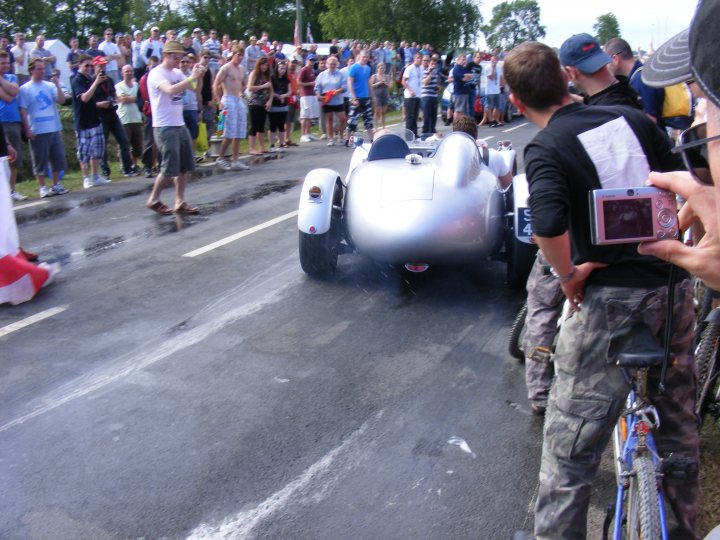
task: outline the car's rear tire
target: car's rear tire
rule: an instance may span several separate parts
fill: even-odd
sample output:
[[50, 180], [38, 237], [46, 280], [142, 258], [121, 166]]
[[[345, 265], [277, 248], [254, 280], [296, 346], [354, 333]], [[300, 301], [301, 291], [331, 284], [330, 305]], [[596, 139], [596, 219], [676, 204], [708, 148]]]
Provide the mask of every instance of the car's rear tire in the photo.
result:
[[537, 250], [537, 246], [519, 241], [516, 237], [512, 228], [505, 231], [505, 245], [507, 260], [507, 269], [506, 278], [509, 286], [513, 288], [519, 288], [524, 287], [535, 260]]
[[337, 266], [337, 262], [341, 237], [340, 229], [341, 227], [340, 208], [342, 204], [342, 189], [336, 183], [333, 194], [333, 206], [331, 217], [330, 227], [326, 233], [320, 234], [311, 234], [299, 231], [299, 253], [300, 263], [303, 271], [312, 277], [319, 278], [326, 278], [333, 274]]

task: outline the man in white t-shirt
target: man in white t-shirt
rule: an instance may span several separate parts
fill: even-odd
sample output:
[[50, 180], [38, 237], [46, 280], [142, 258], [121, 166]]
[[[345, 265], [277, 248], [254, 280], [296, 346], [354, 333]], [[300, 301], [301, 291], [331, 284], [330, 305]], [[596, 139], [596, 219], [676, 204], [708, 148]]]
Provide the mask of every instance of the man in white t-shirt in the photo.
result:
[[105, 53], [108, 63], [106, 67], [106, 75], [112, 80], [113, 84], [117, 84], [120, 80], [119, 67], [118, 61], [124, 61], [124, 57], [121, 53], [119, 47], [112, 41], [114, 34], [112, 28], [106, 28], [104, 35], [104, 41], [100, 43], [98, 48]]
[[24, 33], [15, 33], [15, 39], [16, 45], [9, 50], [13, 54], [14, 60], [14, 72], [17, 77], [19, 86], [21, 86], [29, 80], [29, 74], [28, 67], [30, 47], [26, 43]]
[[[206, 69], [201, 63], [195, 65], [190, 76], [186, 77], [179, 69], [180, 63], [185, 54], [183, 48], [179, 42], [172, 40], [164, 44], [162, 63], [149, 72], [147, 82], [151, 108], [154, 138], [162, 157], [162, 165], [146, 205], [150, 209], [162, 215], [179, 214], [199, 214], [199, 209], [188, 204], [183, 198], [188, 174], [194, 171], [195, 165], [193, 141], [183, 119], [183, 95], [187, 89], [195, 89], [198, 80], [203, 77]], [[160, 202], [160, 194], [166, 181], [174, 177], [175, 189], [175, 201], [174, 210]]]
[[488, 118], [491, 120], [491, 127], [503, 126], [502, 115], [500, 109], [500, 91], [502, 75], [502, 69], [498, 62], [497, 56], [493, 55], [491, 61], [491, 65], [487, 67], [486, 74], [486, 105], [489, 110]]
[[139, 85], [134, 79], [133, 67], [130, 65], [124, 65], [121, 71], [123, 79], [115, 85], [117, 97], [118, 107], [117, 114], [125, 129], [131, 150], [131, 155], [136, 171], [138, 168], [138, 161], [142, 156], [144, 144], [143, 137], [143, 118], [138, 106], [138, 95]]
[[421, 66], [422, 58], [422, 54], [418, 53], [413, 56], [413, 63], [408, 65], [403, 71], [402, 80], [402, 84], [404, 88], [404, 106], [406, 110], [406, 116], [405, 125], [406, 129], [412, 131], [417, 137], [417, 121], [419, 114], [421, 101], [423, 70]]

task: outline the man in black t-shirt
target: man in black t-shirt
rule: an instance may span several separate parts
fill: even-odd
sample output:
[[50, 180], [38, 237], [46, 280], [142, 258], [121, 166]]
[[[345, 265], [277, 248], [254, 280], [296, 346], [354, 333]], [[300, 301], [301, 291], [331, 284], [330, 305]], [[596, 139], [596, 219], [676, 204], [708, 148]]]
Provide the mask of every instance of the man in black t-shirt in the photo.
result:
[[[536, 261], [527, 282], [527, 307], [526, 330], [523, 340], [523, 347], [526, 357], [525, 367], [528, 398], [535, 413], [540, 414], [545, 412], [554, 371], [550, 353], [558, 330], [557, 321], [560, 315], [564, 298], [560, 284], [550, 273], [542, 252], [538, 251]], [[641, 100], [636, 92], [628, 85], [627, 80], [618, 80], [608, 71], [609, 56], [603, 52], [598, 42], [588, 34], [577, 34], [566, 40], [559, 49], [560, 62], [571, 80], [584, 96], [570, 95], [574, 100], [593, 105], [625, 105], [642, 111]]]
[[[637, 244], [595, 245], [591, 243], [588, 192], [605, 187], [642, 187], [651, 170], [666, 171], [679, 167], [668, 140], [642, 112], [626, 107], [589, 107], [572, 101], [567, 91], [567, 78], [554, 51], [542, 43], [526, 42], [509, 53], [503, 67], [514, 105], [541, 130], [525, 149], [526, 172], [529, 182], [533, 232], [542, 251], [552, 268], [572, 309], [562, 324], [555, 353], [556, 378], [548, 400], [535, 522], [536, 538], [584, 538], [591, 486], [602, 455], [629, 390], [622, 371], [615, 363], [635, 324], [646, 325], [660, 343], [663, 339], [669, 265], [655, 258], [637, 254]], [[663, 421], [656, 431], [656, 444], [667, 468], [662, 483], [677, 520], [677, 530], [671, 531], [672, 538], [694, 538], [698, 496], [697, 470], [699, 455], [697, 421], [693, 411], [694, 400], [692, 351], [693, 329], [692, 288], [687, 274], [683, 272], [675, 291], [673, 331], [670, 344], [673, 357], [666, 374], [664, 394], [657, 394], [660, 368], [650, 369], [648, 394]]]
[[74, 120], [78, 151], [78, 159], [80, 163], [83, 176], [83, 185], [85, 189], [109, 183], [110, 180], [99, 175], [100, 160], [103, 156], [105, 151], [105, 139], [100, 120], [99, 110], [97, 106], [97, 89], [103, 82], [107, 80], [107, 76], [101, 73], [102, 65], [94, 63], [90, 56], [82, 54], [77, 57], [78, 72], [71, 80]]

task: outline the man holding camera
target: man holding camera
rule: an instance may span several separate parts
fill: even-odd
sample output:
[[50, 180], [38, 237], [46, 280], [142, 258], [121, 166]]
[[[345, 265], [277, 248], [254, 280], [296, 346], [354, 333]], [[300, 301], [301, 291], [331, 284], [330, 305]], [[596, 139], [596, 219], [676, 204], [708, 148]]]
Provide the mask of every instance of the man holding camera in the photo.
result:
[[[567, 91], [568, 78], [554, 50], [538, 42], [527, 42], [510, 51], [503, 65], [514, 106], [541, 129], [525, 150], [533, 229], [539, 246], [549, 262], [572, 309], [561, 327], [555, 354], [556, 378], [550, 393], [545, 424], [539, 489], [535, 518], [536, 538], [584, 538], [591, 486], [603, 452], [622, 409], [629, 388], [617, 361], [618, 354], [631, 337], [635, 325], [644, 325], [662, 344], [668, 298], [669, 265], [655, 258], [637, 254], [637, 243], [598, 245], [592, 244], [588, 192], [605, 188], [642, 188], [651, 170], [662, 171], [676, 170], [679, 165], [668, 140], [642, 112], [625, 107], [589, 107], [573, 101]], [[697, 470], [699, 457], [697, 423], [693, 410], [694, 400], [692, 351], [693, 329], [692, 288], [687, 274], [683, 271], [675, 288], [674, 319], [670, 348], [672, 357], [665, 379], [665, 393], [658, 394], [660, 368], [650, 369], [648, 392], [663, 421], [657, 433], [658, 450], [665, 459], [664, 489], [677, 520], [677, 530], [671, 532], [672, 538], [694, 538], [698, 496]]]
[[128, 139], [123, 125], [117, 113], [118, 106], [116, 90], [113, 81], [107, 76], [106, 69], [109, 60], [103, 56], [96, 56], [93, 61], [98, 75], [103, 77], [103, 81], [99, 85], [97, 89], [97, 105], [105, 139], [105, 149], [101, 163], [101, 168], [104, 175], [109, 178], [110, 173], [107, 144], [109, 134], [113, 135], [119, 147], [123, 171], [123, 175], [127, 177], [138, 176], [140, 173], [134, 165], [131, 157]]
[[71, 80], [74, 118], [74, 124], [77, 140], [77, 152], [83, 175], [83, 187], [87, 189], [100, 185], [110, 183], [110, 180], [99, 175], [100, 160], [105, 152], [105, 139], [97, 105], [97, 90], [100, 85], [107, 80], [107, 76], [101, 73], [102, 65], [94, 62], [90, 56], [82, 54], [77, 58], [78, 72]]

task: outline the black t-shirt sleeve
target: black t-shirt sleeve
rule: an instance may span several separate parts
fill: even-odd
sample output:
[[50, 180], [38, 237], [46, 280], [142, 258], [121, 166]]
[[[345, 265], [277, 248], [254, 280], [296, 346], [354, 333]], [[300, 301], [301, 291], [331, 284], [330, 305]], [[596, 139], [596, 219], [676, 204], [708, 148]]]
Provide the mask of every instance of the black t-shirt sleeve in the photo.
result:
[[541, 137], [536, 137], [526, 148], [524, 156], [526, 167], [526, 172], [530, 188], [530, 196], [529, 200], [533, 233], [543, 237], [558, 237], [568, 230], [569, 212], [569, 202], [565, 176], [561, 167], [562, 159], [548, 143]]

